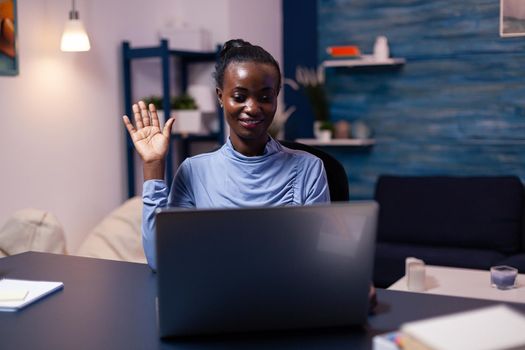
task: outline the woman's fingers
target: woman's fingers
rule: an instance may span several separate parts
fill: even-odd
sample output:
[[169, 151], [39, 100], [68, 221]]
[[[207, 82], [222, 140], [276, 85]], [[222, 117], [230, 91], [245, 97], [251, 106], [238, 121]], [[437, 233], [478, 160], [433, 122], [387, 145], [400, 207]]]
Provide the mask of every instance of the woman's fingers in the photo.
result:
[[123, 121], [130, 135], [133, 135], [136, 131], [135, 127], [132, 124], [127, 115], [124, 115], [123, 117]]
[[132, 107], [133, 112], [136, 126], [137, 129], [141, 129], [145, 126], [144, 125], [142, 121], [142, 118], [139, 106], [137, 104], [133, 104]]
[[138, 103], [140, 110], [142, 118], [142, 123], [143, 121], [144, 126], [150, 126], [151, 124], [149, 113], [146, 105], [143, 101], [139, 101]]
[[169, 118], [167, 122], [166, 122], [164, 127], [162, 131], [162, 133], [165, 137], [169, 139], [171, 135], [171, 132], [172, 126], [175, 120], [174, 118]]
[[151, 115], [151, 121], [152, 125], [160, 128], [160, 124], [155, 106], [154, 105], [150, 103], [148, 107]]

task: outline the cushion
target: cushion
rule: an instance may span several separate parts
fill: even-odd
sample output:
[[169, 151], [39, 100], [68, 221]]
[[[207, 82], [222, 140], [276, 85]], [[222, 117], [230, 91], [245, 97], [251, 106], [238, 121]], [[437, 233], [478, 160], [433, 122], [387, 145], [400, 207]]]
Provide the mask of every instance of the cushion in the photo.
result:
[[408, 243], [466, 248], [493, 249], [503, 253], [514, 253], [520, 250], [524, 191], [520, 178], [512, 176], [490, 177], [449, 177], [429, 176], [413, 177], [381, 176], [377, 183], [375, 197], [380, 205], [378, 228], [378, 241]]
[[112, 212], [99, 223], [88, 235], [75, 254], [81, 256], [99, 258], [132, 262], [145, 263], [146, 259], [143, 251], [141, 230], [142, 214], [142, 199], [138, 196], [130, 199]]
[[0, 257], [3, 257], [29, 251], [33, 251], [64, 254], [66, 253], [66, 246], [64, 232], [62, 225], [54, 215], [47, 211], [37, 209], [27, 208], [16, 212], [9, 218], [0, 230]]

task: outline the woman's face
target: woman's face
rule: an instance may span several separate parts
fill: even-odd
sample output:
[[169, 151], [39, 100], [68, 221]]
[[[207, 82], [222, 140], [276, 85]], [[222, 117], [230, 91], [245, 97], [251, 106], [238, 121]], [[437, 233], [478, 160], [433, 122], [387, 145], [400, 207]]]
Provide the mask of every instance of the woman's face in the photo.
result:
[[278, 73], [275, 68], [269, 64], [250, 62], [234, 62], [228, 65], [224, 73], [223, 85], [222, 89], [217, 88], [217, 94], [224, 108], [224, 113], [231, 132], [230, 137], [235, 148], [253, 147], [257, 148], [264, 147], [268, 139], [267, 131], [273, 120], [277, 105], [277, 98], [279, 90], [278, 83]]

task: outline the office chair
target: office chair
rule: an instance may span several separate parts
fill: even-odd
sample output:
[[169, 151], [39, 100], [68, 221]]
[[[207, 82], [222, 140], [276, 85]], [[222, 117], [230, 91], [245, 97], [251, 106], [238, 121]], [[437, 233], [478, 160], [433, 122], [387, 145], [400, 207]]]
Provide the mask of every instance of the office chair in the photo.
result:
[[339, 161], [329, 154], [321, 150], [311, 146], [296, 142], [290, 141], [278, 141], [284, 146], [291, 149], [302, 150], [312, 154], [316, 156], [322, 160], [326, 173], [330, 194], [331, 202], [342, 201], [349, 201], [349, 193], [348, 178], [345, 169]]

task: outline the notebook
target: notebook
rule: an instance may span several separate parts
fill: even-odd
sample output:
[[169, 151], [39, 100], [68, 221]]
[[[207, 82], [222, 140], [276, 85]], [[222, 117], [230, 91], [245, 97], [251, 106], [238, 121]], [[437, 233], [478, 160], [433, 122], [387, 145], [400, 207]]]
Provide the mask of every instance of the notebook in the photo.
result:
[[14, 279], [0, 279], [0, 311], [5, 312], [13, 312], [19, 310], [40, 299], [54, 292], [63, 288], [63, 282], [34, 281]]
[[192, 210], [162, 209], [157, 214], [156, 231], [158, 299], [157, 304], [160, 337], [181, 336], [238, 332], [361, 325], [366, 321], [368, 309], [368, 293], [371, 286], [378, 204], [371, 201], [366, 202], [294, 207]]
[[525, 315], [503, 304], [422, 320], [406, 323], [401, 328], [403, 339], [404, 349], [447, 350], [458, 350], [471, 349], [482, 350], [525, 349]]

